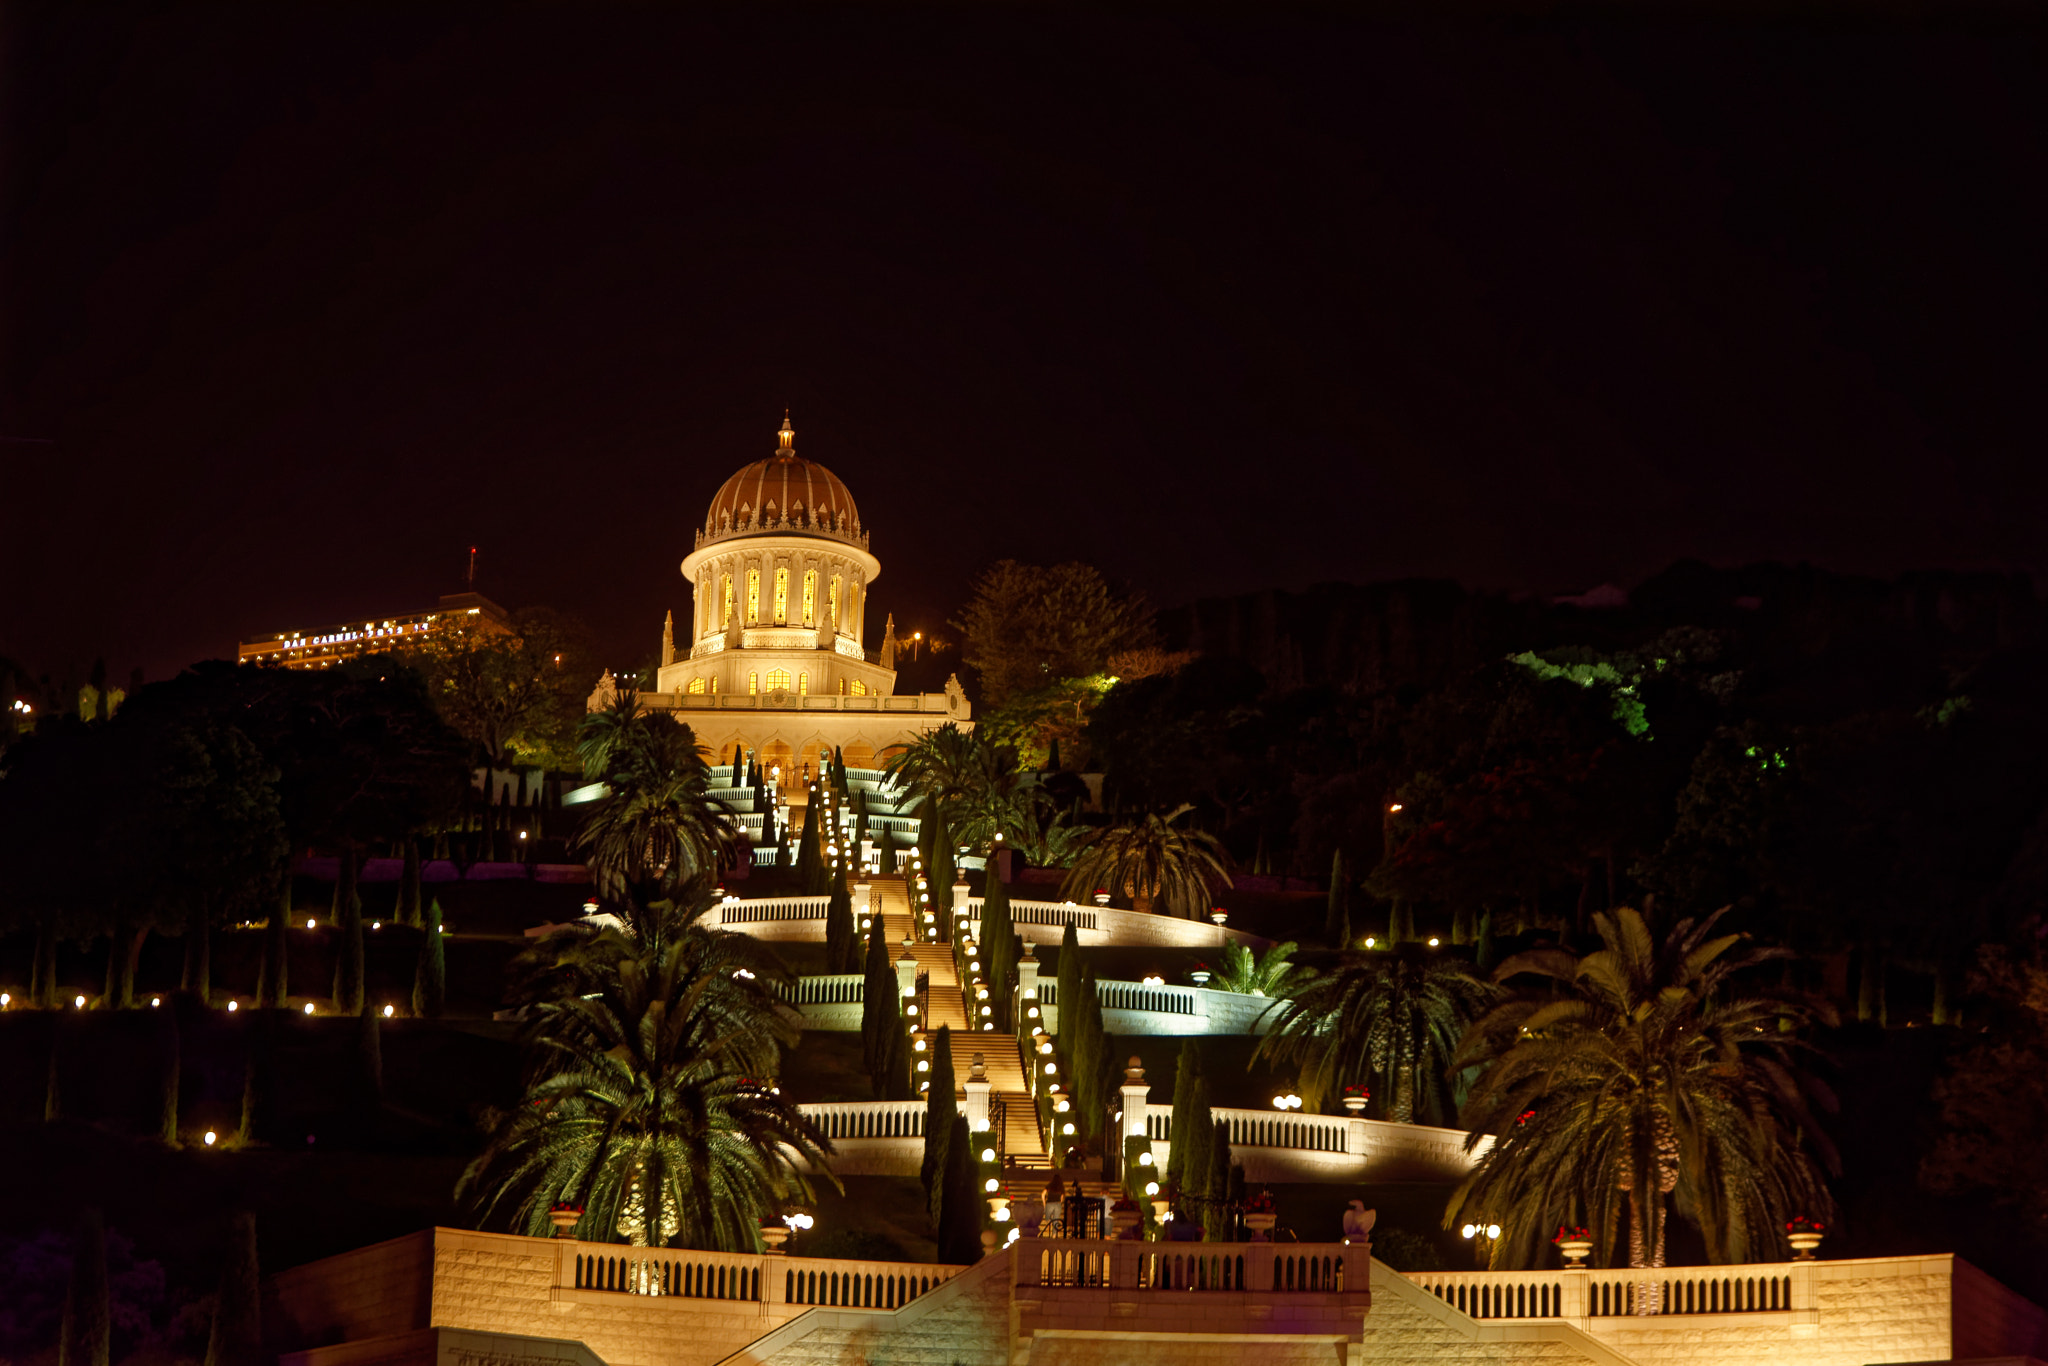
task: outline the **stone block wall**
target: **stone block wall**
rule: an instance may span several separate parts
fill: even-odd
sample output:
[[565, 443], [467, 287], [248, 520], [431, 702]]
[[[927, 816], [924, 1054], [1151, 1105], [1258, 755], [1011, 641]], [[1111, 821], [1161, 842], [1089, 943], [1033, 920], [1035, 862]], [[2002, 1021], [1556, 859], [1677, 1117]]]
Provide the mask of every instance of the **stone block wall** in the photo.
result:
[[289, 1352], [343, 1342], [381, 1338], [431, 1327], [433, 1232], [424, 1231], [275, 1274], [265, 1286], [265, 1332], [272, 1351]]
[[765, 1341], [756, 1343], [723, 1366], [1008, 1366], [1010, 1327], [1008, 1257], [998, 1256], [986, 1260], [913, 1303], [893, 1312], [818, 1309], [793, 1321]]

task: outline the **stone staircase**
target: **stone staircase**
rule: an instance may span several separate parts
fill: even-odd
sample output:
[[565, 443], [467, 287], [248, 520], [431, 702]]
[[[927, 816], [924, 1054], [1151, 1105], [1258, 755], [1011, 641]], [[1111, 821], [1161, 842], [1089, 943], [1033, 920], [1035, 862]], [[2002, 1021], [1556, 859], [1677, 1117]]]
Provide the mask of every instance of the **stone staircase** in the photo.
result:
[[[974, 1054], [980, 1053], [993, 1098], [1004, 1102], [1004, 1153], [1013, 1164], [1031, 1167], [1050, 1167], [1032, 1098], [1027, 1089], [1023, 1057], [1013, 1034], [980, 1030], [970, 1023], [964, 991], [955, 968], [951, 944], [917, 940], [906, 884], [902, 878], [877, 878], [872, 885], [891, 945], [901, 945], [906, 936], [913, 938], [911, 953], [927, 983], [927, 1031], [948, 1026], [955, 1082], [964, 1082], [971, 1074]], [[956, 1098], [964, 1098], [964, 1089], [956, 1092]]]

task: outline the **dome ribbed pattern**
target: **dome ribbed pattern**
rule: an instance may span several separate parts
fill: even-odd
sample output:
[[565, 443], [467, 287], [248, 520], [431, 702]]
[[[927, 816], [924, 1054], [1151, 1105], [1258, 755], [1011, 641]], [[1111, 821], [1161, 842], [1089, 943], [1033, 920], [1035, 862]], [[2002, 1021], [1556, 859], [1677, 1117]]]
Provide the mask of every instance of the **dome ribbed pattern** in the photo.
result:
[[856, 542], [863, 540], [857, 510], [846, 484], [824, 466], [794, 454], [793, 432], [785, 421], [781, 449], [768, 458], [748, 464], [726, 480], [710, 504], [699, 543], [735, 535], [813, 533]]

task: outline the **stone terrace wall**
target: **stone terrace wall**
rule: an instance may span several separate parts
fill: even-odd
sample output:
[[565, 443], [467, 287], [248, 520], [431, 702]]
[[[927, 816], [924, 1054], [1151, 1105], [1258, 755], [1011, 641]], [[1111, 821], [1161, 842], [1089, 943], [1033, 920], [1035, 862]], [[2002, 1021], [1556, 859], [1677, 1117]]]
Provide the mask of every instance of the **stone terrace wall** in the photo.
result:
[[1952, 1301], [1952, 1352], [1957, 1359], [2021, 1354], [2048, 1358], [2048, 1312], [1959, 1258], [1953, 1262]]
[[889, 1312], [816, 1309], [725, 1361], [721, 1366], [1008, 1366], [1010, 1331], [1009, 1256], [998, 1254], [901, 1309]]
[[286, 1352], [347, 1340], [355, 1341], [426, 1329], [431, 1325], [433, 1232], [424, 1231], [275, 1274], [265, 1286], [265, 1336], [273, 1351]]
[[1351, 1360], [1376, 1366], [1537, 1366], [1634, 1366], [1631, 1362], [1577, 1330], [1561, 1323], [1481, 1324], [1445, 1304], [1384, 1264], [1374, 1261], [1372, 1272], [1373, 1309], [1364, 1318], [1362, 1343], [1351, 1352]]

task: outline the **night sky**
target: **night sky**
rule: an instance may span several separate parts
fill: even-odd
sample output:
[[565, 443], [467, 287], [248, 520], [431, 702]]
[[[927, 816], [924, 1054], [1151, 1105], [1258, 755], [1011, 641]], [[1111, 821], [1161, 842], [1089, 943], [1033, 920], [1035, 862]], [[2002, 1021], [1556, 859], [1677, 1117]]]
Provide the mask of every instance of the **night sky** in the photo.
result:
[[884, 566], [867, 625], [938, 626], [992, 558], [1088, 559], [1170, 606], [1203, 595], [1426, 574], [1530, 593], [1630, 582], [1679, 558], [1812, 560], [1842, 570], [2045, 565], [2042, 453], [2048, 95], [2041, 24], [1992, 9], [1947, 18], [1834, 10], [1636, 19], [1615, 8], [1421, 19], [1419, 11], [893, 6], [97, 6], [72, 1], [7, 7], [4, 220], [0, 227], [0, 653], [60, 675], [93, 659], [160, 677], [251, 634], [415, 607], [460, 587], [467, 547], [481, 546], [480, 588], [508, 605], [546, 603], [584, 616], [622, 666], [653, 650], [663, 609], [688, 607], [677, 565], [722, 478], [769, 451], [787, 406], [800, 450], [849, 482]]

